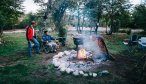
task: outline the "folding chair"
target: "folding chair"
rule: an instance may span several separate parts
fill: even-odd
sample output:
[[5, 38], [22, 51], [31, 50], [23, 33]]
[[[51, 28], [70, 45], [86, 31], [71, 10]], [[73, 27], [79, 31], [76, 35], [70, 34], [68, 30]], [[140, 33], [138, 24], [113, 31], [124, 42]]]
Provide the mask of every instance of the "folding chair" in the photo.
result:
[[46, 43], [42, 41], [41, 44], [41, 49], [42, 53], [44, 51], [46, 54], [50, 52], [50, 47], [46, 45]]
[[143, 50], [145, 51], [146, 49], [146, 37], [141, 37], [138, 42], [138, 47]]
[[130, 39], [128, 39], [124, 40], [123, 44], [126, 45], [128, 50], [130, 54], [131, 55], [137, 47], [138, 45], [137, 46], [138, 42], [138, 35], [132, 35], [131, 34]]

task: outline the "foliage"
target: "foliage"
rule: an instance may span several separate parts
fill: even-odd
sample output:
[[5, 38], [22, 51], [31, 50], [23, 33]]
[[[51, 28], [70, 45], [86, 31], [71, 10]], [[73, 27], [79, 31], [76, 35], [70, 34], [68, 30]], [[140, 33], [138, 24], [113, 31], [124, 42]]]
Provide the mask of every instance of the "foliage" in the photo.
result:
[[62, 28], [64, 29], [61, 29], [59, 33], [59, 37], [66, 37], [67, 33], [67, 29], [66, 28]]
[[0, 32], [1, 34], [4, 27], [4, 30], [7, 26], [7, 28], [10, 27], [14, 26], [18, 21], [18, 18], [22, 13], [21, 9], [22, 11], [22, 4], [23, 0], [1, 0], [0, 3], [0, 18], [1, 16], [0, 21], [1, 25], [0, 26]]
[[133, 23], [136, 27], [144, 29], [146, 32], [146, 16], [145, 18], [146, 12], [146, 6], [142, 4], [137, 6], [136, 5], [133, 15], [133, 20], [134, 18], [133, 22], [135, 23]]
[[85, 3], [86, 10], [88, 10], [87, 15], [88, 13], [88, 16], [91, 21], [96, 23], [100, 21], [102, 13], [104, 12], [102, 11], [104, 7], [104, 3], [106, 3], [104, 1], [106, 0], [89, 0], [89, 1]]
[[[75, 5], [73, 4], [78, 1], [76, 0], [48, 0], [48, 2], [47, 3], [43, 3], [45, 7], [44, 6], [45, 10], [46, 11], [42, 11], [44, 15], [44, 20], [45, 22], [47, 18], [48, 20], [48, 15], [51, 15], [53, 20], [53, 22], [56, 28], [54, 29], [59, 32], [60, 35], [62, 30], [63, 32], [63, 24], [62, 26], [63, 22], [62, 20], [64, 15], [64, 14], [67, 8], [69, 8]], [[40, 0], [33, 0], [37, 3], [42, 3], [42, 1]]]
[[117, 32], [119, 27], [121, 26], [124, 27], [128, 26], [131, 19], [130, 18], [130, 12], [129, 14], [128, 10], [131, 6], [131, 4], [127, 1], [129, 0], [88, 0], [85, 5], [87, 10], [88, 10], [87, 12], [89, 19], [90, 17], [91, 22], [97, 23], [98, 22], [103, 22], [101, 23], [105, 22], [106, 25], [111, 26], [111, 28], [113, 32]]
[[131, 20], [129, 20], [130, 16], [129, 17], [130, 13], [128, 11], [130, 10], [128, 10], [131, 6], [131, 4], [127, 1], [129, 0], [108, 0], [107, 5], [105, 9], [106, 10], [105, 17], [106, 15], [106, 20], [108, 23], [107, 24], [111, 26], [111, 31], [113, 32], [117, 32], [120, 26], [126, 25], [125, 24], [126, 22]]
[[38, 18], [37, 17], [35, 14], [30, 13], [23, 16], [24, 17], [23, 21], [19, 23], [19, 27], [21, 28], [25, 28], [27, 26], [31, 24], [31, 21], [37, 21]]

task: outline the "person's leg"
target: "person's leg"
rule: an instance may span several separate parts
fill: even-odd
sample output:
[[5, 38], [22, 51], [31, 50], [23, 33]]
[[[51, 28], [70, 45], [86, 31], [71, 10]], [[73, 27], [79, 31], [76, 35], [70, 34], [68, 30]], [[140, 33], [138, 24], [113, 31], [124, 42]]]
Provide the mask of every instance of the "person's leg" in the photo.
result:
[[32, 54], [32, 48], [31, 43], [32, 42], [28, 41], [28, 54], [31, 58]]
[[33, 42], [36, 48], [36, 53], [40, 53], [40, 45], [38, 41], [34, 38], [33, 38], [32, 42]]
[[53, 51], [52, 44], [50, 43], [48, 43], [49, 51], [52, 52]]
[[52, 43], [53, 51], [56, 51], [57, 44], [54, 42]]

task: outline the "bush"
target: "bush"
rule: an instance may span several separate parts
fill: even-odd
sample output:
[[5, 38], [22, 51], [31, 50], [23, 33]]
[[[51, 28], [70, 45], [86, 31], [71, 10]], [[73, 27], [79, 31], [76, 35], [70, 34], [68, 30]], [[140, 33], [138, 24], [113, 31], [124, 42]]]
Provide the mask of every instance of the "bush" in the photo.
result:
[[59, 30], [59, 37], [66, 37], [67, 33], [67, 29], [65, 28], [63, 28]]

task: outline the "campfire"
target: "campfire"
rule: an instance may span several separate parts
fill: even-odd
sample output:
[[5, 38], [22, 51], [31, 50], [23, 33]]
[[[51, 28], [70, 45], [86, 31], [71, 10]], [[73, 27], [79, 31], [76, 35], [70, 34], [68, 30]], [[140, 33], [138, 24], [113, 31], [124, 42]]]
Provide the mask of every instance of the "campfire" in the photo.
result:
[[[63, 52], [59, 52], [58, 54], [53, 57], [53, 63], [55, 67], [56, 67], [62, 72], [72, 73], [73, 75], [77, 75], [90, 76], [88, 75], [95, 77], [98, 75], [95, 73], [91, 73], [93, 69], [97, 67], [97, 65], [101, 64], [104, 61], [106, 61], [108, 53], [108, 52], [105, 45], [104, 40], [101, 38], [94, 39], [95, 42], [92, 42], [91, 40], [92, 43], [88, 43], [88, 45], [84, 46], [80, 47], [82, 46], [79, 47], [79, 45], [86, 45], [83, 43], [83, 39], [75, 38], [74, 37], [74, 41], [77, 47], [77, 49], [75, 50], [67, 50]], [[91, 48], [91, 49], [87, 47], [85, 46], [91, 46]], [[89, 39], [88, 41], [85, 42], [90, 42], [90, 41]], [[95, 50], [93, 49], [92, 48], [95, 47]], [[88, 73], [90, 72], [90, 74], [86, 74]], [[99, 45], [100, 44], [102, 45]]]
[[86, 50], [83, 48], [79, 49], [79, 50], [77, 54], [77, 59], [82, 60], [86, 59], [87, 58], [86, 54]]

